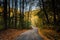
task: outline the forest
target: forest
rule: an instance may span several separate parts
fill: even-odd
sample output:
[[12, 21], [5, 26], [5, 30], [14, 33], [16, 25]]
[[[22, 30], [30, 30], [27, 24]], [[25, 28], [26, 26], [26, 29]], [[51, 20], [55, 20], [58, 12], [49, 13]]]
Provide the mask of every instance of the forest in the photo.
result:
[[[0, 33], [1, 37], [0, 35], [0, 40], [14, 40], [12, 39], [19, 35], [20, 34], [25, 32], [26, 31], [31, 30], [35, 30], [33, 29], [37, 30], [37, 31], [42, 38], [40, 39], [47, 40], [60, 40], [60, 0], [0, 0]], [[21, 40], [25, 40], [25, 39], [27, 40], [29, 39], [27, 39], [26, 38], [24, 39], [19, 39]], [[31, 35], [33, 35], [32, 32]], [[26, 34], [28, 33], [27, 31]], [[38, 38], [37, 36], [36, 38]], [[32, 38], [30, 39], [32, 40]], [[18, 40], [17, 38], [16, 40]], [[34, 40], [36, 40], [35, 38]], [[40, 40], [39, 38], [38, 40]], [[15, 37], [14, 36], [15, 34]], [[12, 37], [13, 35], [13, 38]]]

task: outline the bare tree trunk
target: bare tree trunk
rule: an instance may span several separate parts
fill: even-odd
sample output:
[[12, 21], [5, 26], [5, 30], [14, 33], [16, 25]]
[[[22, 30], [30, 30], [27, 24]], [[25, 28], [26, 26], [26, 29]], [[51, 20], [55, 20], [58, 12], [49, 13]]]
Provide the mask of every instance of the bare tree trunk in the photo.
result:
[[54, 24], [56, 24], [56, 17], [55, 6], [55, 0], [52, 0], [52, 7], [54, 14]]
[[21, 25], [24, 29], [25, 28], [24, 25], [24, 0], [22, 0], [22, 8], [21, 19], [22, 19], [21, 21]]
[[4, 11], [3, 15], [4, 21], [4, 25], [5, 29], [9, 28], [7, 26], [7, 0], [4, 0]]
[[10, 0], [7, 0], [8, 6], [8, 27], [10, 27]]
[[12, 0], [12, 8], [13, 10], [12, 11], [13, 15], [12, 20], [12, 25], [14, 28], [13, 24], [14, 26], [14, 9], [13, 4], [14, 6], [14, 0]]
[[17, 26], [17, 0], [15, 0], [15, 29]]
[[47, 21], [47, 23], [49, 23], [48, 14], [46, 12], [44, 5], [44, 1], [42, 0], [43, 11], [44, 11]]
[[24, 28], [24, 0], [20, 0], [20, 20], [19, 24], [20, 22], [20, 27], [21, 29]]
[[32, 5], [34, 3], [30, 3], [34, 0], [30, 0], [29, 11], [28, 13], [29, 21], [31, 21], [31, 17], [32, 9], [31, 11]]
[[19, 17], [20, 16], [19, 22], [20, 26], [19, 24], [21, 30], [22, 26], [21, 28], [21, 0], [20, 0], [19, 5], [20, 3], [20, 13]]

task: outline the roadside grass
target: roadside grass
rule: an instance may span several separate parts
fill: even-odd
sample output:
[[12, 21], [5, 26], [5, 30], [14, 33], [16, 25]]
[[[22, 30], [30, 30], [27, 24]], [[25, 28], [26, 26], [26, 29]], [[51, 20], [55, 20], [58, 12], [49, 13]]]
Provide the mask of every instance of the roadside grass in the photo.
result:
[[42, 36], [44, 39], [45, 40], [60, 40], [60, 32], [56, 32], [58, 31], [54, 30], [50, 27], [48, 28], [49, 27], [43, 27], [45, 28], [40, 28], [39, 30], [39, 34], [42, 34]]
[[21, 30], [17, 29], [6, 29], [8, 30], [1, 31], [0, 34], [0, 40], [13, 40], [22, 33], [28, 30], [26, 29]]
[[42, 29], [38, 29], [39, 36], [40, 35], [43, 39], [44, 40], [51, 40], [49, 39], [45, 36], [41, 30]]
[[2, 30], [4, 28], [1, 24], [0, 26], [0, 30]]

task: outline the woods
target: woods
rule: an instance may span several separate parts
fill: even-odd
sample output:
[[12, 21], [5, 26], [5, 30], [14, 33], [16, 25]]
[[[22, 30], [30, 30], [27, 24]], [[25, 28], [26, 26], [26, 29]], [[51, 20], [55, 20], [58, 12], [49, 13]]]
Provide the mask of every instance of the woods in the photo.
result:
[[[51, 25], [60, 26], [60, 19], [59, 18], [60, 18], [60, 14], [59, 14], [60, 13], [59, 10], [60, 10], [60, 7], [59, 7], [60, 5], [59, 5], [59, 0], [37, 0], [38, 3], [37, 4], [34, 4], [34, 0], [32, 1], [33, 0], [27, 1], [27, 0], [20, 0], [20, 2], [18, 2], [19, 0], [9, 0], [9, 1], [8, 0], [4, 0], [4, 1], [2, 0], [0, 1], [0, 7], [4, 8], [4, 10], [2, 12], [0, 12], [2, 15], [4, 21], [4, 27], [6, 29], [9, 28], [10, 26], [14, 26], [13, 28], [17, 28], [18, 24], [20, 28], [21, 28], [22, 25], [22, 28], [25, 28], [24, 25], [26, 25], [26, 23], [25, 22], [26, 20], [24, 20], [25, 17], [24, 16], [25, 16], [25, 11], [28, 10], [26, 7], [28, 6], [28, 3], [29, 3], [28, 22], [31, 18], [30, 16], [31, 16], [31, 13], [30, 12], [32, 9], [33, 4], [36, 5], [36, 7], [39, 7], [40, 8], [40, 11], [37, 14], [40, 17], [42, 17], [42, 20], [43, 20], [43, 24], [47, 23], [48, 26], [50, 23]], [[1, 5], [3, 5], [1, 6]], [[25, 9], [27, 9], [25, 10]], [[20, 13], [18, 14], [18, 13]], [[43, 16], [43, 15], [45, 15]], [[19, 7], [19, 8], [18, 8]], [[59, 28], [59, 27], [58, 27]], [[59, 30], [59, 29], [58, 30]]]
[[44, 29], [48, 30], [46, 29], [54, 31], [57, 33], [60, 33], [60, 1], [58, 0], [0, 0], [0, 29], [1, 31], [9, 29], [21, 29], [19, 30], [26, 29], [32, 29], [31, 25], [32, 26], [35, 26], [40, 29], [44, 30]]
[[[39, 6], [40, 6], [40, 10], [42, 11], [38, 12], [38, 15], [40, 18], [41, 16], [41, 15], [45, 15], [46, 16], [42, 16], [42, 21], [43, 20], [43, 21], [46, 21], [44, 22], [48, 24], [46, 25], [51, 25], [49, 24], [56, 26], [58, 31], [59, 29], [59, 27], [57, 27], [58, 26], [60, 26], [57, 24], [60, 24], [58, 17], [59, 18], [58, 16], [59, 14], [58, 10], [59, 12], [58, 6], [60, 6], [60, 5], [57, 4], [59, 4], [58, 0], [49, 0], [43, 1], [45, 0], [40, 0], [38, 7]], [[41, 3], [40, 4], [40, 2], [41, 2]], [[43, 12], [45, 13], [42, 13]], [[44, 20], [43, 19], [44, 19], [46, 20]], [[55, 28], [55, 27], [54, 26], [54, 28]], [[40, 15], [40, 16], [39, 16], [39, 15]], [[43, 23], [43, 24], [44, 24], [44, 23]]]
[[[10, 1], [6, 0], [2, 1], [4, 0], [0, 1], [0, 2], [4, 2], [2, 4], [3, 6], [0, 6], [4, 8], [4, 9], [1, 14], [2, 14], [4, 22], [4, 29], [11, 28], [12, 27], [13, 28], [17, 28], [19, 25], [19, 28], [23, 28], [22, 29], [26, 27], [23, 25], [27, 25], [23, 22], [25, 22], [24, 19], [24, 13], [25, 9], [24, 11], [25, 5], [24, 7], [25, 3], [24, 5], [25, 1], [27, 3], [26, 1], [22, 0], [19, 1], [21, 2], [17, 2], [20, 0], [8, 0]], [[30, 12], [30, 8], [29, 6], [29, 10]], [[30, 15], [29, 12], [28, 15]], [[18, 5], [19, 4], [21, 5]], [[27, 7], [27, 4], [26, 5]], [[18, 9], [18, 7], [19, 7], [19, 8]], [[28, 19], [29, 21], [29, 18]], [[26, 20], [26, 22], [27, 22], [27, 21]], [[1, 4], [0, 4], [0, 5], [1, 5]]]

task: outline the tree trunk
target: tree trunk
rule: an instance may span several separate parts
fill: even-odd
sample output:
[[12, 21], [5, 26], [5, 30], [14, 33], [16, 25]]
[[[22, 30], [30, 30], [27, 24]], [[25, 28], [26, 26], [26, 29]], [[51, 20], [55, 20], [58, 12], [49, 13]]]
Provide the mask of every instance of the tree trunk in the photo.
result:
[[24, 29], [25, 28], [24, 25], [24, 0], [22, 0], [22, 8], [21, 19], [21, 25]]
[[15, 29], [17, 26], [17, 0], [15, 0]]
[[4, 11], [3, 15], [4, 21], [4, 25], [5, 29], [9, 28], [7, 26], [7, 0], [4, 0]]
[[54, 24], [56, 24], [56, 17], [55, 6], [55, 0], [52, 0], [52, 7], [54, 14]]
[[24, 0], [20, 0], [20, 20], [19, 25], [20, 23], [20, 28], [23, 29], [24, 27]]
[[10, 27], [10, 0], [7, 0], [8, 8], [8, 27]]
[[47, 21], [47, 23], [49, 23], [48, 14], [46, 12], [44, 5], [44, 1], [42, 0], [43, 11], [44, 11]]

